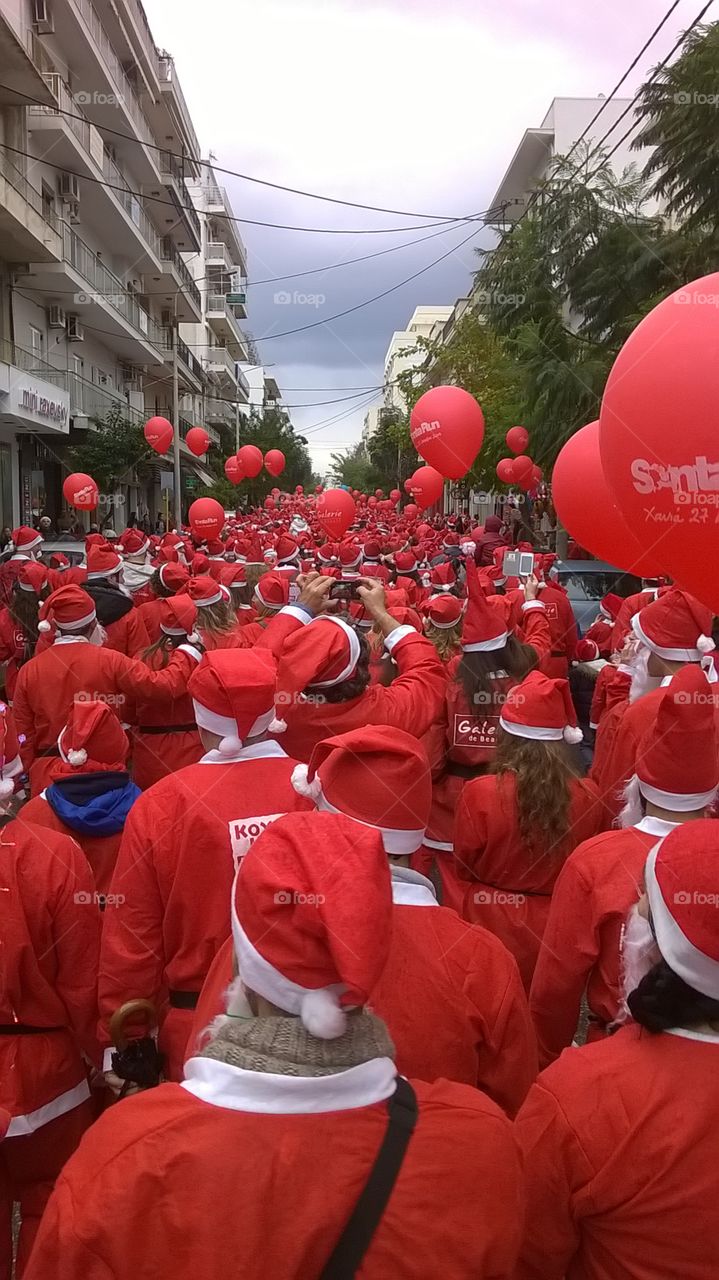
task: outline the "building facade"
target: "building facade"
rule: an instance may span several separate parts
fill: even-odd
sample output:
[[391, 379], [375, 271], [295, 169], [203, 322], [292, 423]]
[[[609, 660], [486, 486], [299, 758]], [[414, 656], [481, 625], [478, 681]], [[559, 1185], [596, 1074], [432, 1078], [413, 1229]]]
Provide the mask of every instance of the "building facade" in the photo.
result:
[[429, 339], [436, 325], [445, 323], [451, 315], [452, 306], [417, 306], [405, 330], [393, 333], [385, 358], [384, 371], [384, 408], [406, 411], [406, 402], [397, 381], [400, 374], [423, 363], [426, 358], [426, 351], [417, 348], [418, 338]]

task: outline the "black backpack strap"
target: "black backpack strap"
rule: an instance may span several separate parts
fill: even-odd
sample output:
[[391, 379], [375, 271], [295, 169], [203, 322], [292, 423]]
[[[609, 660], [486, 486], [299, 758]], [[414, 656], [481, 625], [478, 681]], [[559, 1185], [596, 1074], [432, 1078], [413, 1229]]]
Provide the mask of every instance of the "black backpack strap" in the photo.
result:
[[320, 1276], [320, 1280], [351, 1280], [356, 1274], [373, 1238], [391, 1195], [417, 1121], [418, 1113], [416, 1094], [410, 1083], [402, 1077], [397, 1077], [396, 1091], [387, 1101], [389, 1119], [383, 1140], [364, 1187], [333, 1251]]

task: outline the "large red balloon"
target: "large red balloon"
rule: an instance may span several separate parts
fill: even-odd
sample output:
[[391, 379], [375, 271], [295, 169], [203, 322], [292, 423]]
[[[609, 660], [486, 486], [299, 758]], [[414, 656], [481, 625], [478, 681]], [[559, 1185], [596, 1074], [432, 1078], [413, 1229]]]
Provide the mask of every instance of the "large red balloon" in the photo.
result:
[[205, 538], [218, 538], [225, 522], [224, 509], [218, 501], [208, 497], [203, 497], [195, 500], [190, 506], [188, 515], [192, 533]]
[[264, 461], [263, 455], [260, 449], [254, 445], [244, 445], [238, 450], [237, 457], [243, 468], [246, 477], [251, 478], [257, 477], [262, 469]]
[[612, 495], [630, 529], [649, 557], [715, 612], [719, 611], [719, 576], [716, 569], [719, 540], [719, 364], [717, 356], [719, 272], [694, 281], [663, 300], [638, 325], [620, 351], [607, 378], [600, 415], [600, 446], [602, 463]]
[[533, 460], [528, 455], [520, 455], [513, 460], [511, 464], [512, 468], [512, 475], [514, 482], [523, 487], [525, 480], [530, 480], [534, 466]]
[[507, 445], [514, 454], [522, 454], [526, 449], [529, 442], [529, 434], [525, 427], [519, 426], [515, 426], [508, 431], [505, 438]]
[[511, 484], [514, 479], [514, 459], [504, 458], [497, 464], [496, 471], [497, 476], [502, 483]]
[[411, 479], [411, 493], [420, 510], [424, 510], [437, 502], [442, 495], [444, 486], [444, 481], [440, 473], [430, 466], [419, 467]]
[[337, 488], [324, 490], [317, 498], [316, 509], [317, 518], [324, 531], [332, 538], [341, 538], [353, 522], [356, 514], [356, 504], [349, 491]]
[[225, 461], [224, 468], [225, 474], [228, 480], [234, 484], [239, 484], [244, 478], [244, 470], [238, 456], [231, 456]]
[[275, 500], [270, 494], [265, 498], [264, 505], [267, 510], [274, 510], [276, 506]]
[[157, 452], [161, 454], [167, 452], [173, 439], [174, 433], [172, 425], [166, 418], [159, 416], [154, 416], [147, 421], [144, 428], [144, 436], [148, 444]]
[[210, 439], [206, 429], [199, 427], [193, 427], [186, 434], [185, 441], [189, 450], [196, 456], [204, 455], [210, 447]]
[[379, 499], [383, 497], [383, 491], [380, 487], [375, 490], [375, 496], [378, 500]]
[[271, 476], [276, 477], [280, 475], [285, 467], [285, 455], [278, 449], [268, 450], [264, 457], [264, 467]]
[[304, 491], [303, 485], [299, 484], [295, 487], [295, 494], [297, 495], [301, 495], [305, 492]]
[[441, 386], [430, 389], [422, 395], [411, 411], [410, 428], [413, 444], [422, 458], [445, 478], [459, 479], [470, 469], [482, 446], [485, 426], [482, 410], [477, 401], [467, 391], [455, 386]]
[[594, 421], [576, 432], [562, 448], [555, 463], [552, 478], [552, 496], [559, 519], [575, 540], [589, 552], [623, 570], [645, 577], [658, 575], [663, 571], [652, 550], [642, 546], [626, 524], [615, 503], [601, 465], [599, 441], [599, 423]]
[[393, 505], [396, 505], [400, 501], [401, 497], [401, 493], [399, 489], [393, 488], [390, 492], [389, 497]]
[[411, 520], [415, 519], [419, 513], [419, 509], [417, 505], [413, 503], [408, 503], [405, 507], [403, 512], [404, 516]]
[[63, 483], [63, 496], [70, 506], [78, 510], [95, 510], [99, 502], [99, 495], [97, 483], [91, 476], [85, 473], [72, 473], [66, 477]]

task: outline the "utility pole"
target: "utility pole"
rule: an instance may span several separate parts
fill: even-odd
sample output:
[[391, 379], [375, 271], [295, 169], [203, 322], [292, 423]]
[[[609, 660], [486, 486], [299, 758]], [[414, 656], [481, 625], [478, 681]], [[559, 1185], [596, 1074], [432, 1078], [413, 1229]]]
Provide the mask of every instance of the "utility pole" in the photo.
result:
[[235, 455], [238, 453], [240, 445], [239, 443], [240, 439], [240, 414], [239, 397], [235, 403]]
[[179, 533], [182, 527], [181, 474], [180, 463], [179, 402], [178, 357], [178, 329], [177, 320], [175, 320], [172, 327], [173, 341], [173, 422], [174, 432], [173, 437], [174, 513], [175, 529]]

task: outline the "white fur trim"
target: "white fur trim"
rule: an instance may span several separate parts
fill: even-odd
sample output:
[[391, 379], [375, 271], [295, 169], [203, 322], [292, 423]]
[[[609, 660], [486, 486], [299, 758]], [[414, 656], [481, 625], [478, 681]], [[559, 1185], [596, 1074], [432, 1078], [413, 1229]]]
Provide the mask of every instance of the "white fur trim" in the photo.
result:
[[0, 799], [6, 799], [14, 793], [14, 783], [9, 779], [0, 779]]
[[678, 813], [692, 812], [706, 807], [712, 803], [717, 793], [717, 786], [703, 793], [675, 793], [654, 787], [638, 777], [638, 787], [645, 799], [658, 806]]
[[196, 607], [198, 608], [208, 607], [221, 602], [225, 598], [222, 590], [219, 585], [216, 594], [210, 597], [194, 600]]
[[657, 945], [661, 954], [671, 969], [695, 990], [713, 999], [719, 999], [719, 962], [706, 955], [693, 945], [680, 928], [662, 894], [656, 876], [656, 860], [662, 842], [660, 840], [649, 853], [645, 869], [645, 884], [650, 906]]
[[391, 653], [398, 643], [407, 636], [419, 634], [414, 627], [408, 624], [401, 624], [394, 628], [384, 640], [384, 646], [388, 653]]
[[340, 1037], [347, 1029], [347, 1015], [340, 1006], [336, 993], [329, 988], [321, 988], [308, 992], [302, 999], [300, 1013], [301, 1021], [310, 1034], [320, 1039], [330, 1040]]
[[275, 734], [281, 734], [286, 732], [288, 726], [286, 721], [276, 716], [274, 716], [268, 727], [268, 732]]
[[349, 641], [349, 658], [345, 666], [336, 677], [330, 680], [321, 681], [315, 680], [311, 682], [313, 688], [333, 687], [341, 683], [355, 671], [361, 655], [361, 648], [359, 638], [355, 630], [342, 619], [328, 615], [323, 615], [323, 620], [339, 627], [345, 632]]
[[385, 1100], [393, 1094], [396, 1088], [397, 1069], [390, 1058], [374, 1058], [341, 1072], [315, 1077], [286, 1076], [242, 1069], [205, 1057], [194, 1057], [186, 1061], [182, 1088], [205, 1103], [228, 1110], [264, 1114], [286, 1115], [295, 1114], [322, 1114], [366, 1107]]
[[236, 756], [242, 750], [243, 744], [242, 740], [237, 735], [229, 735], [222, 738], [218, 745], [218, 751], [223, 756]]
[[87, 1081], [84, 1077], [76, 1086], [57, 1096], [51, 1101], [31, 1112], [13, 1117], [7, 1131], [6, 1138], [18, 1137], [32, 1134], [54, 1119], [66, 1114], [90, 1097], [90, 1089]]
[[711, 637], [702, 634], [698, 638], [697, 647], [702, 654], [705, 655], [714, 651], [716, 646]]
[[488, 640], [471, 643], [462, 643], [462, 648], [464, 652], [485, 652], [494, 651], [505, 647], [509, 636], [509, 631], [504, 631], [499, 635]]
[[291, 776], [291, 782], [294, 789], [300, 796], [316, 801], [321, 794], [321, 785], [317, 776], [310, 781], [308, 778], [308, 764], [300, 763], [295, 766]]
[[79, 767], [85, 764], [88, 758], [87, 751], [83, 748], [78, 749], [71, 749], [67, 751], [67, 762], [74, 767]]
[[550, 741], [561, 741], [564, 737], [564, 728], [553, 728], [530, 725], [519, 724], [508, 721], [502, 716], [499, 722], [501, 727], [510, 734], [528, 739]]
[[426, 828], [418, 829], [399, 829], [384, 827], [380, 825], [359, 819], [337, 808], [328, 801], [323, 792], [320, 785], [319, 793], [316, 798], [317, 808], [321, 811], [345, 816], [362, 826], [376, 831], [382, 836], [383, 846], [387, 855], [404, 856], [409, 855], [421, 847], [424, 840]]
[[237, 721], [232, 717], [224, 716], [212, 711], [193, 699], [193, 708], [196, 722], [198, 727], [223, 738], [228, 737], [239, 737]]
[[[540, 608], [546, 612], [545, 604], [540, 600], [534, 599], [524, 601], [521, 607], [522, 611], [525, 612], [534, 608]], [[539, 584], [540, 586], [545, 584]]]
[[622, 794], [623, 806], [617, 820], [617, 824], [622, 830], [637, 826], [642, 819], [643, 813], [638, 777], [634, 774], [627, 782]]
[[[96, 613], [94, 608], [92, 612], [77, 620], [70, 623], [61, 623], [55, 618], [53, 619], [56, 630], [63, 632], [72, 632], [83, 629], [96, 619]], [[41, 623], [37, 625], [45, 630], [42, 623]]]
[[692, 648], [671, 648], [660, 646], [653, 642], [642, 629], [639, 619], [640, 615], [636, 613], [631, 621], [631, 627], [636, 637], [654, 654], [669, 661], [699, 662], [702, 657], [714, 648], [713, 642], [710, 641], [710, 648], [701, 647], [710, 639], [702, 635], [698, 636], [696, 646]]

